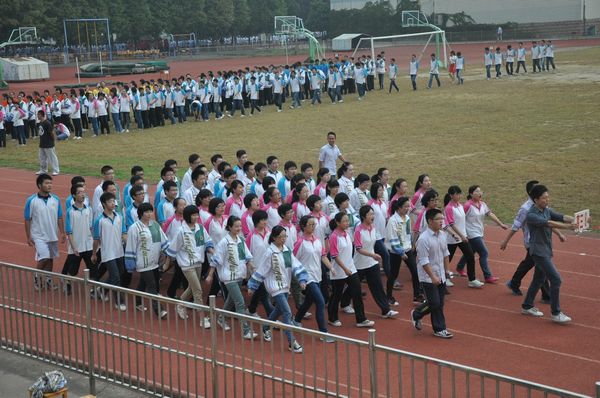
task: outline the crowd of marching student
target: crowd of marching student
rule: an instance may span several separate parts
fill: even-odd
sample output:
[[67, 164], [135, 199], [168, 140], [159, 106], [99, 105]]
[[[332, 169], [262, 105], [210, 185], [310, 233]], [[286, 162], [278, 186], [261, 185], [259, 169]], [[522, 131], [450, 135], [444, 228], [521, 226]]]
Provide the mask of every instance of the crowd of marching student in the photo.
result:
[[[71, 195], [65, 201], [64, 228], [61, 200], [51, 194], [52, 177], [46, 174], [38, 175], [39, 192], [28, 199], [25, 212], [29, 243], [35, 247], [39, 269], [51, 270], [53, 258], [57, 257], [59, 235], [63, 231], [68, 242], [68, 254], [62, 273], [76, 276], [82, 259], [90, 270], [93, 279], [124, 287], [130, 286], [133, 272], [139, 273], [139, 290], [158, 294], [160, 274], [168, 268], [175, 269], [166, 294], [171, 297], [204, 305], [208, 296], [222, 291], [226, 309], [257, 316], [261, 305], [265, 316], [298, 326], [308, 317], [312, 306], [319, 330], [324, 333], [343, 324], [340, 312], [354, 314], [356, 327], [370, 327], [375, 324], [365, 314], [361, 281], [365, 281], [382, 317], [392, 318], [399, 314], [394, 308], [400, 304], [394, 296], [401, 263], [405, 263], [411, 275], [412, 303], [417, 306], [411, 314], [416, 327], [420, 330], [420, 319], [431, 311], [435, 336], [450, 338], [443, 317], [443, 296], [452, 284], [448, 264], [435, 262], [431, 253], [429, 272], [423, 261], [427, 240], [443, 235], [443, 256], [452, 257], [458, 248], [463, 253], [456, 270], [468, 279], [467, 286], [477, 288], [499, 281], [489, 268], [484, 240], [484, 220], [487, 216], [506, 229], [485, 203], [479, 186], [469, 187], [468, 202], [462, 203], [462, 189], [452, 185], [445, 194], [443, 211], [435, 210], [440, 206], [438, 193], [433, 189], [428, 174], [419, 175], [412, 196], [405, 179], [390, 180], [389, 170], [380, 167], [374, 176], [354, 172], [354, 165], [346, 160], [335, 143], [335, 133], [328, 133], [328, 143], [321, 148], [317, 174], [312, 164], [286, 161], [281, 172], [277, 156], [269, 156], [264, 163], [250, 161], [245, 150], [237, 150], [235, 164], [230, 164], [218, 153], [210, 158], [210, 171], [197, 154], [189, 155], [189, 167], [181, 179], [177, 177], [178, 165], [175, 160], [166, 160], [153, 198], [149, 197], [147, 180], [142, 167], [133, 166], [129, 183], [121, 190], [115, 181], [113, 168], [105, 165], [101, 170], [103, 180], [89, 196], [84, 177], [72, 177]], [[127, 302], [115, 291], [112, 301], [119, 310], [127, 311]], [[243, 337], [252, 340], [258, 334], [242, 321]], [[154, 301], [151, 308], [161, 319], [167, 316], [167, 311]], [[303, 351], [291, 333], [287, 333], [290, 350]], [[36, 290], [52, 286], [52, 281], [35, 278]], [[484, 280], [477, 279], [474, 252], [478, 254]], [[442, 235], [432, 234], [438, 221], [444, 219]], [[189, 318], [184, 306], [177, 306], [177, 315], [183, 319]], [[101, 288], [93, 294], [100, 299], [111, 299]], [[272, 339], [271, 331], [265, 327], [261, 335], [267, 342]], [[244, 299], [242, 283], [252, 293], [249, 300]], [[226, 330], [231, 327], [221, 317], [217, 324]], [[202, 319], [202, 327], [211, 327], [209, 319]], [[434, 293], [430, 286], [441, 286], [443, 290]], [[335, 173], [337, 159], [344, 161]], [[146, 310], [138, 300], [136, 310]]]
[[[313, 105], [322, 103], [321, 95], [326, 93], [332, 104], [342, 103], [345, 95], [358, 93], [358, 100], [364, 99], [367, 92], [377, 88], [384, 91], [386, 75], [388, 93], [399, 90], [397, 81], [400, 71], [395, 59], [386, 60], [385, 52], [381, 52], [373, 59], [369, 54], [355, 58], [345, 56], [322, 60], [315, 63], [247, 67], [234, 71], [222, 71], [202, 73], [195, 78], [190, 74], [169, 80], [165, 79], [132, 81], [128, 84], [118, 83], [109, 89], [103, 81], [93, 88], [70, 89], [68, 93], [59, 88], [52, 95], [48, 89], [42, 93], [5, 93], [0, 108], [0, 147], [5, 147], [7, 134], [21, 146], [26, 145], [27, 139], [38, 137], [40, 109], [55, 124], [62, 123], [73, 139], [82, 139], [84, 130], [92, 130], [92, 137], [111, 133], [111, 128], [118, 133], [127, 132], [134, 126], [143, 129], [185, 122], [189, 119], [209, 121], [212, 115], [216, 121], [226, 116], [233, 117], [238, 110], [241, 117], [246, 117], [246, 109], [250, 109], [250, 116], [260, 112], [268, 105], [273, 105], [281, 113], [284, 103], [291, 102], [290, 109], [300, 108], [307, 99]], [[484, 59], [487, 79], [491, 79], [491, 70], [494, 65], [497, 79], [502, 75], [502, 66], [505, 65], [507, 75], [513, 75], [513, 64], [517, 60], [517, 71], [527, 72], [525, 63], [527, 52], [521, 41], [517, 50], [508, 45], [505, 51], [485, 48]], [[533, 41], [530, 51], [533, 64], [533, 72], [554, 69], [554, 44], [542, 40], [540, 45]], [[459, 85], [464, 83], [465, 59], [460, 52], [451, 51], [448, 60], [448, 76]], [[417, 78], [423, 53], [417, 56], [413, 54], [407, 66], [413, 90], [417, 90]], [[440, 86], [440, 61], [434, 53], [430, 55], [428, 87], [432, 88], [433, 79]]]

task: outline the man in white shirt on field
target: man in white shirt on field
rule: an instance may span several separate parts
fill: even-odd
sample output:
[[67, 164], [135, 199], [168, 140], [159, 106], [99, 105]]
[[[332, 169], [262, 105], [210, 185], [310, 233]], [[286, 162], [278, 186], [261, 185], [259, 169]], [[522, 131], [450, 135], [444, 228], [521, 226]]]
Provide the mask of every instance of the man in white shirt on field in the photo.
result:
[[342, 162], [346, 162], [346, 160], [343, 156], [338, 146], [335, 144], [336, 140], [336, 132], [329, 132], [327, 135], [327, 139], [328, 143], [321, 148], [319, 154], [319, 168], [327, 168], [332, 176], [334, 176], [337, 170], [336, 166], [336, 162], [339, 158]]

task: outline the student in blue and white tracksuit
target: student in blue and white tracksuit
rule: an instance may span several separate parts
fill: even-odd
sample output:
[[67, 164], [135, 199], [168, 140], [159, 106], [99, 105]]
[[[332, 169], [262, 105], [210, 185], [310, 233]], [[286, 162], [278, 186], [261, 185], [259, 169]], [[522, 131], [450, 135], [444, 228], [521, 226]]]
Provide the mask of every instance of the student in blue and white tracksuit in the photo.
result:
[[314, 105], [316, 101], [321, 105], [321, 85], [325, 78], [324, 73], [312, 66], [309, 77], [310, 81], [310, 87], [312, 92], [312, 96], [311, 105]]
[[[262, 282], [275, 303], [275, 307], [269, 316], [269, 321], [275, 321], [281, 316], [284, 324], [292, 325], [292, 314], [288, 302], [288, 298], [292, 275], [299, 281], [300, 287], [304, 290], [309, 276], [302, 265], [285, 244], [287, 237], [286, 229], [279, 225], [274, 227], [269, 238], [269, 247], [261, 258], [256, 260], [257, 268], [248, 282], [249, 291], [254, 292]], [[285, 329], [289, 349], [296, 353], [302, 353], [302, 346], [295, 340], [291, 331]], [[272, 341], [272, 336], [269, 326], [264, 325], [263, 330], [263, 337], [265, 341]]]
[[430, 74], [428, 83], [427, 88], [431, 90], [433, 80], [435, 77], [435, 79], [439, 88], [441, 85], [439, 78], [439, 62], [436, 57], [435, 53], [431, 53], [431, 59]]
[[245, 117], [245, 112], [243, 104], [243, 98], [242, 94], [243, 88], [238, 76], [235, 76], [233, 86], [233, 103], [231, 111], [227, 116], [232, 117], [235, 115], [235, 110], [239, 109], [241, 113], [241, 117]]
[[[116, 210], [116, 199], [115, 195], [109, 192], [104, 192], [100, 197], [100, 201], [102, 205], [103, 211], [95, 220], [93, 226], [93, 233], [94, 241], [92, 259], [92, 263], [97, 261], [98, 248], [101, 252], [102, 262], [101, 266], [105, 267], [109, 273], [108, 284], [115, 286], [121, 285], [121, 276], [124, 266], [124, 256], [123, 243], [125, 240], [127, 231], [123, 218]], [[123, 295], [114, 290], [115, 306], [122, 311], [126, 311], [127, 307], [123, 299]]]
[[398, 67], [395, 62], [395, 58], [391, 58], [391, 62], [389, 66], [389, 69], [388, 74], [390, 82], [389, 89], [389, 93], [391, 93], [392, 88], [395, 88], [398, 93], [399, 89], [396, 83], [396, 81], [398, 73]]
[[416, 81], [421, 57], [420, 55], [418, 59], [415, 54], [412, 54], [411, 59], [409, 63], [409, 73], [411, 80], [413, 91], [417, 91], [417, 86]]
[[494, 62], [496, 74], [495, 78], [500, 78], [500, 77], [502, 73], [501, 73], [503, 58], [500, 47], [497, 47], [493, 57], [494, 57]]
[[485, 47], [484, 52], [484, 64], [486, 72], [486, 79], [489, 80], [491, 79], [491, 68], [494, 62], [494, 56], [490, 51], [489, 47]]

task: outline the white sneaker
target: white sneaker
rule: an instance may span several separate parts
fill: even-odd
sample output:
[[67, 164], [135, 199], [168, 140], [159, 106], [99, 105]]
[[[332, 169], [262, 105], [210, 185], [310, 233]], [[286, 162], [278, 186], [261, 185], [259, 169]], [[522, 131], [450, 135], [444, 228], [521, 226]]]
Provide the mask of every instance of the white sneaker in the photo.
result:
[[306, 312], [303, 317], [303, 319], [310, 319], [312, 317], [312, 313], [308, 312]]
[[290, 352], [291, 351], [295, 353], [302, 353], [303, 351], [303, 347], [296, 341], [293, 342], [293, 343], [289, 345]]
[[120, 311], [125, 311], [127, 310], [127, 306], [124, 304], [116, 304], [115, 307], [116, 308]]
[[162, 319], [166, 318], [168, 314], [169, 313], [165, 310], [161, 310], [159, 314], [159, 318]]
[[564, 313], [560, 312], [560, 313], [556, 315], [552, 315], [551, 318], [552, 321], [558, 323], [567, 323], [571, 321], [572, 319]]
[[351, 305], [349, 305], [347, 306], [342, 308], [343, 312], [347, 314], [354, 314], [355, 312], [355, 311]]
[[202, 322], [204, 329], [210, 329], [211, 327], [210, 318], [208, 317], [204, 317]]
[[142, 312], [147, 310], [147, 307], [142, 304], [139, 304], [135, 306], [135, 309], [138, 311]]
[[53, 172], [52, 175], [55, 176], [59, 175], [59, 172]]
[[482, 288], [484, 285], [484, 283], [476, 279], [468, 282], [468, 287], [473, 288]]
[[185, 307], [179, 304], [176, 305], [176, 310], [177, 314], [181, 319], [185, 320], [189, 318], [187, 311]]
[[435, 332], [434, 331], [434, 336], [446, 339], [449, 339], [453, 337], [453, 334], [446, 330], [441, 330], [443, 331]]
[[450, 279], [446, 279], [446, 286], [449, 287], [453, 287], [454, 285], [454, 284]]
[[219, 317], [217, 320], [217, 324], [225, 331], [229, 331], [231, 328], [227, 323], [223, 317]]
[[356, 324], [356, 327], [363, 328], [370, 327], [374, 326], [375, 322], [367, 319], [362, 322]]
[[394, 316], [398, 315], [399, 312], [394, 310], [390, 310], [385, 314], [381, 317], [386, 318], [393, 318]]
[[272, 332], [269, 330], [264, 330], [263, 333], [263, 340], [266, 342], [271, 342], [272, 340]]
[[521, 311], [522, 314], [537, 317], [542, 317], [545, 315], [535, 307], [531, 307], [533, 308], [526, 309], [522, 308]]
[[335, 320], [337, 321], [328, 321], [328, 323], [332, 326], [336, 327], [340, 327], [342, 326], [342, 322], [339, 320]]
[[334, 343], [336, 341], [333, 337], [329, 336], [325, 336], [327, 337], [320, 337], [320, 340], [326, 343]]
[[258, 334], [253, 331], [249, 330], [243, 334], [243, 339], [250, 340], [254, 340], [257, 336]]

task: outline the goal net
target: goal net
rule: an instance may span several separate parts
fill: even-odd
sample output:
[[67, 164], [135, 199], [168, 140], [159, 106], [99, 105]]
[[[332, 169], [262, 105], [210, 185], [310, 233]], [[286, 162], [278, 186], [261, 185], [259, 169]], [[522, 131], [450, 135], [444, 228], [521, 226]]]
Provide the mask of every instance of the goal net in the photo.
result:
[[392, 58], [396, 58], [396, 63], [402, 65], [409, 62], [413, 54], [423, 62], [429, 59], [431, 54], [435, 54], [442, 67], [447, 67], [448, 45], [446, 40], [444, 31], [426, 28], [419, 32], [410, 33], [395, 35], [361, 38], [358, 42], [353, 52], [352, 56], [356, 58], [362, 55], [370, 55], [374, 60], [378, 54], [384, 53], [387, 63]]

